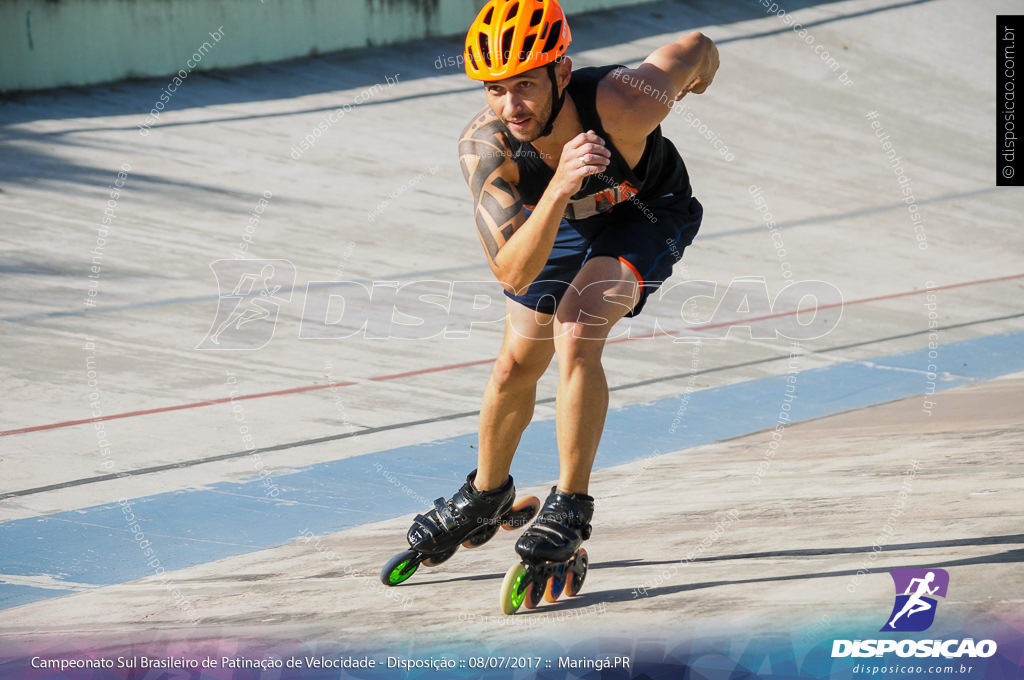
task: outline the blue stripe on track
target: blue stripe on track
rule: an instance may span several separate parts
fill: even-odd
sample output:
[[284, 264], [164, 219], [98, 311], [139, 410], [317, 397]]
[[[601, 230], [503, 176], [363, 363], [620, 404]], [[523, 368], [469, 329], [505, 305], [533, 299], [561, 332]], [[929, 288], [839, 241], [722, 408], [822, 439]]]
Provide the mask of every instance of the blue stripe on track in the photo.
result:
[[[119, 503], [2, 523], [0, 527], [0, 575], [48, 576], [55, 581], [99, 586], [117, 584], [153, 574], [146, 560], [155, 558], [169, 571], [280, 545], [308, 530], [320, 535], [423, 510], [436, 497], [450, 495], [476, 461], [476, 435], [465, 435], [274, 473], [280, 496], [268, 499], [258, 478], [131, 499], [131, 507], [154, 553], [147, 559], [131, 534]], [[939, 367], [935, 391], [1024, 370], [1024, 330], [940, 346], [933, 360], [925, 349], [801, 371], [796, 378], [797, 397], [790, 406], [793, 423], [927, 392], [929, 363]], [[784, 402], [787, 379], [785, 374], [610, 410], [597, 462], [598, 469], [619, 465], [660, 452], [671, 452], [775, 426]], [[558, 475], [553, 420], [534, 422], [525, 434], [512, 471], [521, 487], [545, 484]], [[62, 595], [64, 591], [0, 583], [0, 609]], [[393, 536], [395, 552], [403, 547], [403, 535]], [[682, 409], [685, 417], [672, 426]]]
[[75, 592], [71, 590], [48, 589], [19, 585], [5, 584], [0, 584], [0, 609], [4, 609], [47, 599]]

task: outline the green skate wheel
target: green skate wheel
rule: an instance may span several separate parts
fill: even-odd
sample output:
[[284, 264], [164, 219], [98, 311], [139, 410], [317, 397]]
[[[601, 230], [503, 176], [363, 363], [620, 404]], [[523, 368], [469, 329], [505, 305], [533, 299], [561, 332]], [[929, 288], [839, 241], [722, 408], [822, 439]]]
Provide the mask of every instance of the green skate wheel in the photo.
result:
[[500, 605], [504, 614], [509, 615], [514, 614], [524, 602], [529, 583], [526, 579], [526, 569], [521, 563], [517, 563], [508, 570], [504, 578], [500, 594]]
[[414, 574], [420, 564], [419, 553], [413, 550], [406, 550], [389, 560], [383, 568], [380, 574], [380, 579], [383, 585], [390, 586], [394, 586], [404, 582]]

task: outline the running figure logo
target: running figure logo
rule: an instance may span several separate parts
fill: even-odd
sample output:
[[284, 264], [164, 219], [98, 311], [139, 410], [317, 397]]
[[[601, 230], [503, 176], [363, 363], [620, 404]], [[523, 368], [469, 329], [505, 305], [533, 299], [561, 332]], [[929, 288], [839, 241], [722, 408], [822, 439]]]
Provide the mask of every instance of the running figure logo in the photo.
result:
[[297, 271], [289, 260], [258, 260], [240, 259], [235, 260], [216, 260], [210, 265], [218, 281], [219, 296], [217, 313], [208, 333], [196, 349], [203, 350], [255, 350], [266, 346], [273, 337], [280, 305], [290, 301]]
[[927, 630], [933, 623], [936, 611], [937, 601], [929, 595], [946, 596], [949, 580], [949, 572], [938, 568], [930, 569], [896, 569], [890, 571], [896, 590], [895, 604], [887, 622], [880, 631], [918, 632]]

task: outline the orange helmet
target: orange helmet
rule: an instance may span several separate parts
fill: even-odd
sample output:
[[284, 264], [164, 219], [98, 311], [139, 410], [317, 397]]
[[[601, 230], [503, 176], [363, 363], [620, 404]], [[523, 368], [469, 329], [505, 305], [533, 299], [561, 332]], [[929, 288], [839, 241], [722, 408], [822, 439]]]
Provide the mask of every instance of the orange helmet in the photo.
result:
[[532, 69], [553, 63], [564, 54], [571, 41], [571, 33], [562, 8], [556, 0], [489, 0], [475, 19], [467, 35], [465, 53], [466, 74], [473, 80], [492, 81], [515, 76]]

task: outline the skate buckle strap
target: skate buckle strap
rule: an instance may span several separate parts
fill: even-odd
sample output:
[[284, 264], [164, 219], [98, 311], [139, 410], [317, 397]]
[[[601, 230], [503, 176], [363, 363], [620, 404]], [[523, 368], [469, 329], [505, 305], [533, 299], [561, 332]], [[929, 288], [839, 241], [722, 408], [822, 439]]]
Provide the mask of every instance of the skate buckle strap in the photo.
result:
[[444, 498], [439, 498], [434, 501], [434, 507], [438, 517], [443, 524], [446, 530], [450, 530], [457, 525], [456, 518], [450, 510]]
[[567, 541], [573, 538], [571, 534], [567, 528], [556, 524], [553, 525], [537, 523], [530, 528], [529, 532], [534, 535], [546, 535], [560, 541]]

